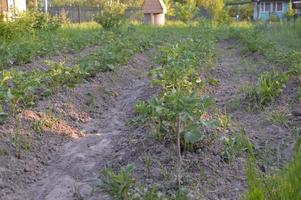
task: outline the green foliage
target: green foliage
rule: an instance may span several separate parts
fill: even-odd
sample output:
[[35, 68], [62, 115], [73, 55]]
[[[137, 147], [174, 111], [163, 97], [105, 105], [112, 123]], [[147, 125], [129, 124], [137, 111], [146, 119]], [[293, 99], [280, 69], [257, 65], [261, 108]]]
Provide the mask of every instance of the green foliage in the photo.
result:
[[221, 153], [221, 155], [224, 161], [228, 163], [230, 163], [238, 156], [243, 154], [244, 153], [251, 153], [253, 148], [251, 142], [250, 142], [244, 129], [242, 128], [241, 128], [239, 133], [237, 133], [233, 136], [230, 137], [226, 136], [222, 138], [222, 143], [224, 146], [223, 150]]
[[[173, 140], [175, 140], [178, 130], [183, 144], [194, 144], [200, 141], [204, 136], [199, 129], [202, 127], [212, 128], [215, 124], [215, 120], [203, 120], [201, 118], [208, 108], [212, 107], [214, 103], [211, 98], [197, 95], [204, 89], [205, 81], [201, 80], [199, 74], [199, 64], [202, 59], [205, 60], [210, 59], [210, 54], [207, 52], [212, 49], [204, 44], [206, 39], [211, 40], [208, 38], [198, 39], [199, 35], [196, 38], [184, 40], [177, 44], [163, 48], [161, 50], [159, 61], [162, 66], [150, 71], [151, 82], [153, 86], [158, 86], [163, 89], [159, 96], [151, 99], [147, 102], [137, 102], [136, 107], [136, 111], [146, 118], [150, 123], [159, 139], [166, 138]], [[208, 53], [199, 54], [202, 50]], [[180, 130], [177, 128], [180, 123]], [[175, 121], [179, 120], [178, 125]], [[202, 34], [200, 31], [198, 34]]]
[[117, 28], [121, 26], [123, 26], [122, 25], [124, 21], [124, 16], [125, 6], [122, 4], [117, 3], [113, 3], [109, 5], [108, 4], [105, 8], [104, 6], [104, 11], [98, 16], [96, 18], [96, 22], [100, 24], [105, 29]]
[[[48, 62], [48, 69], [44, 70], [34, 69], [35, 70], [25, 72], [14, 69], [6, 70], [1, 71], [0, 78], [0, 102], [1, 122], [4, 122], [8, 115], [7, 113], [14, 113], [18, 107], [26, 107], [34, 105], [36, 100], [51, 95], [63, 87], [73, 87], [84, 79], [90, 77], [95, 76], [96, 73], [101, 71], [114, 70], [114, 67], [126, 63], [132, 55], [151, 47], [157, 43], [162, 42], [162, 38], [166, 38], [170, 35], [170, 31], [177, 31], [177, 29], [167, 29], [161, 32], [161, 28], [146, 28], [142, 27], [132, 32], [120, 30], [120, 32], [102, 31], [103, 34], [99, 34], [99, 30], [90, 35], [94, 37], [101, 35], [101, 37], [97, 39], [102, 42], [102, 47], [97, 50], [90, 55], [77, 61], [78, 65], [70, 67], [65, 66], [61, 63], [56, 63]], [[84, 32], [80, 32], [81, 37], [87, 36], [86, 31], [90, 31], [90, 27], [86, 30], [85, 24], [80, 26], [85, 30]], [[75, 38], [74, 33], [80, 29], [76, 28], [71, 32], [67, 32]], [[86, 39], [82, 42], [87, 42]], [[171, 40], [173, 37], [169, 37]]]
[[167, 11], [166, 15], [169, 16], [174, 16], [175, 15], [175, 11], [174, 4], [173, 0], [164, 0], [164, 1]]
[[288, 75], [284, 73], [277, 72], [271, 71], [273, 72], [266, 72], [260, 75], [258, 82], [254, 88], [253, 86], [247, 94], [246, 93], [246, 98], [248, 102], [250, 102], [252, 107], [254, 108], [258, 108], [262, 109], [265, 105], [266, 106], [273, 101], [276, 96], [280, 93], [281, 93], [286, 84], [288, 80]]
[[248, 162], [247, 173], [248, 188], [248, 192], [245, 199], [248, 200], [277, 200], [281, 199], [286, 200], [299, 200], [301, 197], [300, 189], [301, 187], [301, 176], [300, 172], [301, 170], [301, 142], [300, 137], [296, 145], [295, 150], [295, 154], [292, 160], [285, 168], [278, 172], [273, 175], [269, 175], [263, 176], [257, 171], [255, 163], [253, 159]]
[[24, 33], [28, 33], [28, 32], [33, 34], [37, 31], [52, 31], [57, 29], [61, 26], [57, 18], [48, 16], [48, 18], [44, 13], [38, 12], [24, 12], [26, 13], [21, 13], [20, 16], [17, 16], [16, 19], [8, 21], [0, 21], [0, 39], [1, 37], [7, 41], [11, 41], [16, 35]]
[[288, 5], [288, 9], [286, 13], [285, 12], [285, 16], [289, 19], [290, 19], [295, 15], [297, 14], [295, 9], [292, 8], [292, 1], [290, 0]]
[[178, 19], [187, 24], [191, 22], [193, 18], [196, 14], [197, 10], [196, 4], [194, 0], [190, 0], [184, 3], [176, 3], [175, 5], [176, 15]]
[[119, 200], [188, 200], [186, 192], [180, 189], [172, 196], [168, 196], [159, 191], [155, 188], [149, 188], [145, 187], [137, 182], [132, 176], [134, 168], [132, 165], [127, 165], [129, 166], [122, 167], [119, 172], [115, 173], [112, 169], [107, 169], [103, 170], [103, 181], [105, 185], [107, 191], [114, 199]]
[[223, 24], [227, 25], [231, 24], [232, 20], [230, 16], [229, 15], [226, 10], [221, 10], [219, 14], [217, 18], [216, 16], [216, 20], [219, 24]]
[[[215, 1], [209, 0], [197, 0], [197, 5], [202, 7], [209, 11], [213, 20], [216, 20], [221, 17], [220, 14], [226, 16], [225, 13], [222, 12], [224, 8], [224, 0], [213, 0]], [[221, 20], [220, 18], [219, 20]]]
[[258, 25], [254, 27], [240, 28], [231, 28], [230, 33], [231, 37], [238, 39], [246, 49], [246, 51], [257, 52], [263, 55], [272, 63], [286, 67], [287, 72], [283, 73], [271, 72], [260, 76], [260, 79], [256, 86], [251, 88], [248, 92], [248, 99], [252, 102], [250, 106], [256, 105], [261, 108], [271, 102], [282, 90], [289, 78], [293, 76], [300, 78], [301, 70], [301, 65], [300, 67], [301, 59], [300, 47], [301, 42], [298, 30], [288, 24], [281, 25], [275, 24], [270, 26], [262, 25]]
[[253, 5], [249, 4], [241, 6], [240, 7], [239, 11], [240, 17], [243, 20], [251, 20], [252, 12], [253, 14]]
[[120, 200], [126, 200], [131, 199], [130, 197], [130, 193], [133, 188], [135, 184], [135, 180], [134, 179], [130, 177], [134, 169], [133, 165], [129, 165], [127, 166], [122, 168], [119, 173], [115, 173], [112, 169], [105, 169], [103, 172], [104, 178], [103, 180], [107, 190], [115, 199]]

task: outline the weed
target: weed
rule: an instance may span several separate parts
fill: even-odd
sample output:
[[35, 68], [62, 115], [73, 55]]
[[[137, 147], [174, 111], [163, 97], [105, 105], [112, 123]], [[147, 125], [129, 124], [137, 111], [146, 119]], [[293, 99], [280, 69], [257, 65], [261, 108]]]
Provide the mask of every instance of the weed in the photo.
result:
[[37, 120], [32, 122], [31, 127], [36, 133], [39, 133], [44, 130], [43, 129], [45, 126], [45, 122], [42, 120]]
[[276, 109], [276, 111], [272, 110], [273, 111], [267, 110], [264, 112], [264, 116], [266, 120], [274, 124], [278, 125], [282, 125], [287, 127], [288, 126], [288, 122], [289, 122], [288, 116], [285, 112], [281, 111], [277, 111]]
[[222, 129], [224, 131], [229, 128], [231, 121], [231, 119], [229, 113], [228, 114], [226, 110], [224, 114], [219, 111], [218, 111], [216, 115], [218, 127]]
[[152, 161], [153, 163], [151, 156], [149, 155], [145, 155], [144, 160], [144, 165], [146, 170], [147, 176], [150, 176], [151, 175], [151, 171]]
[[95, 104], [95, 97], [90, 93], [88, 93], [87, 96], [86, 105], [87, 105], [90, 112], [94, 110], [93, 109]]
[[127, 166], [122, 168], [119, 173], [115, 173], [112, 169], [106, 169], [103, 171], [104, 179], [104, 183], [108, 192], [115, 198], [117, 199], [124, 200], [130, 199], [131, 193], [131, 188], [132, 190], [135, 184], [135, 180], [134, 179], [130, 177], [134, 169], [133, 165], [129, 165]]
[[248, 192], [245, 199], [248, 200], [268, 200], [266, 199], [273, 200], [286, 199], [295, 200], [300, 199], [300, 192], [301, 184], [300, 180], [301, 160], [301, 139], [299, 138], [295, 146], [295, 154], [291, 162], [287, 164], [287, 166], [280, 171], [270, 176], [263, 176], [259, 173], [257, 169], [254, 161], [254, 157], [250, 157], [247, 168]]
[[16, 153], [17, 158], [19, 159], [21, 158], [21, 154], [22, 150], [28, 151], [30, 148], [30, 143], [29, 136], [28, 136], [21, 134], [21, 122], [19, 117], [17, 115], [16, 120], [16, 129], [14, 135], [11, 139], [11, 144], [14, 146]]
[[255, 87], [251, 87], [247, 93], [246, 94], [246, 99], [249, 103], [249, 107], [253, 107], [255, 109], [262, 109], [274, 100], [275, 97], [281, 93], [287, 82], [289, 78], [287, 74], [273, 71], [271, 72], [266, 72], [260, 75], [258, 82]]
[[120, 171], [116, 173], [111, 169], [106, 169], [103, 171], [104, 179], [104, 183], [107, 190], [116, 200], [155, 200], [188, 200], [186, 190], [180, 189], [170, 196], [164, 194], [164, 193], [153, 187], [148, 188], [138, 183], [135, 179], [131, 178], [131, 175], [134, 169], [132, 165], [125, 166], [127, 167], [122, 167]]
[[230, 163], [232, 162], [234, 158], [240, 155], [245, 152], [252, 152], [252, 145], [246, 135], [245, 129], [241, 128], [240, 131], [240, 133], [232, 137], [224, 137], [222, 138], [222, 142], [224, 145], [224, 149], [221, 153], [222, 157], [223, 158], [225, 162]]

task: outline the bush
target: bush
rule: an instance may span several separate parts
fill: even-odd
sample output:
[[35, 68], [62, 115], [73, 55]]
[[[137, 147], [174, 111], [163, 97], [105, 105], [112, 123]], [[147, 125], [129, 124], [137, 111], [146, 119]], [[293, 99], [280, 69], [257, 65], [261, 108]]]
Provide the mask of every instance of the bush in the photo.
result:
[[219, 24], [224, 24], [228, 25], [231, 24], [232, 20], [230, 16], [229, 15], [226, 10], [222, 10], [216, 20]]
[[176, 11], [176, 15], [178, 19], [187, 24], [187, 23], [191, 22], [191, 21], [195, 15], [197, 10], [196, 3], [192, 0], [191, 0], [186, 3], [176, 3], [176, 7], [175, 5]]
[[96, 22], [100, 24], [105, 29], [117, 28], [121, 26], [122, 25], [124, 21], [124, 17], [125, 7], [123, 4], [118, 4], [114, 3], [105, 7], [103, 13], [100, 15], [96, 17]]
[[46, 14], [39, 12], [26, 12], [18, 15], [14, 20], [8, 21], [0, 21], [0, 37], [4, 38], [7, 42], [13, 38], [18, 34], [27, 33], [33, 33], [37, 31], [53, 31], [59, 28], [60, 26], [59, 20], [55, 17], [47, 16]]

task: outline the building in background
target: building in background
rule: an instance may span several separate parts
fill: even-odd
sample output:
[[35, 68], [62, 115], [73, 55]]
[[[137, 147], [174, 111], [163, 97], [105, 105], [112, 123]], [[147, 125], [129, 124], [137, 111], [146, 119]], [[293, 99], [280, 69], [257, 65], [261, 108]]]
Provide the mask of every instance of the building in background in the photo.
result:
[[295, 9], [297, 13], [298, 16], [301, 16], [301, 0], [292, 0], [292, 5], [293, 9]]
[[26, 11], [26, 0], [0, 0], [0, 13], [8, 13], [13, 9], [15, 9], [20, 12]]
[[289, 8], [289, 0], [253, 0], [254, 8], [253, 19], [256, 20], [261, 20], [265, 21], [270, 19], [272, 16], [280, 19], [284, 18]]
[[163, 1], [164, 0], [144, 0], [144, 2], [142, 6], [142, 12], [144, 15], [144, 23], [148, 24], [159, 25], [164, 25], [165, 23], [165, 15], [167, 11], [166, 7]]

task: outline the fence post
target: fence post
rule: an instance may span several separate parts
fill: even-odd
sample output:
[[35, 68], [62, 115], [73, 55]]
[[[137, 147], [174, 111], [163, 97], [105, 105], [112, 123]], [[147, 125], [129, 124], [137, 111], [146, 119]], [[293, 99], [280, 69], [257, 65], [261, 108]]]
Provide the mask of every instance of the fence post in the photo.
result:
[[77, 10], [78, 8], [78, 22], [80, 25], [81, 21], [81, 17], [80, 6], [78, 6]]

